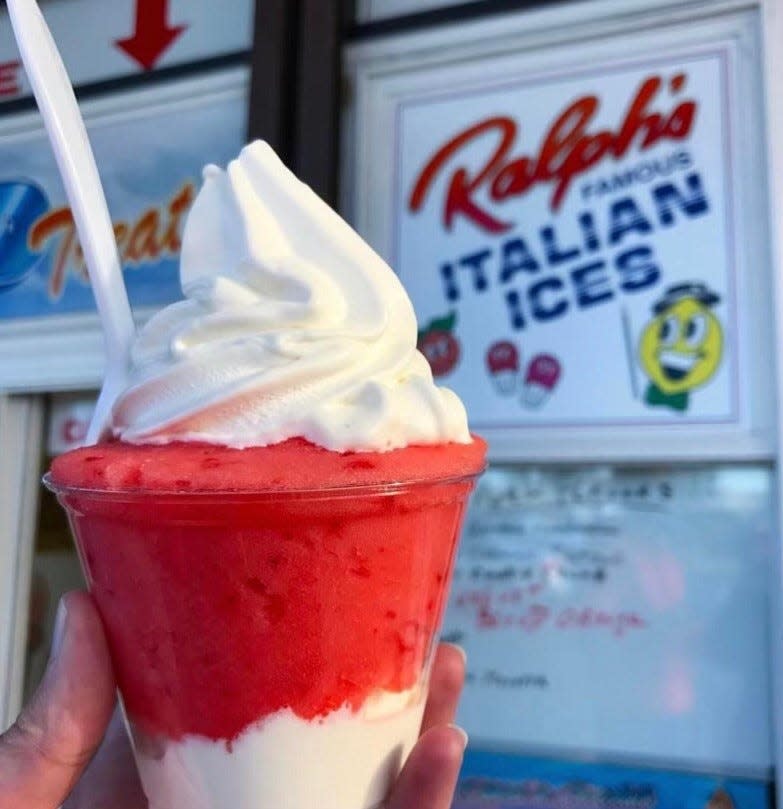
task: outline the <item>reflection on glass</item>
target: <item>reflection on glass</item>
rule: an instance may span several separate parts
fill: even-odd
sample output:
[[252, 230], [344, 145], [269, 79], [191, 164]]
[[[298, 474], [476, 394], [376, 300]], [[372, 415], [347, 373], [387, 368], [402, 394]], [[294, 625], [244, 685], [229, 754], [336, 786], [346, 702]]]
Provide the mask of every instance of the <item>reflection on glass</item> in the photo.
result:
[[762, 784], [769, 778], [772, 766], [767, 587], [773, 525], [772, 470], [762, 466], [647, 468], [564, 468], [493, 467], [480, 483], [468, 515], [444, 635], [466, 647], [471, 668], [460, 718], [471, 736], [474, 749], [572, 762], [586, 757], [611, 765], [707, 773], [715, 790], [723, 778], [743, 778]]

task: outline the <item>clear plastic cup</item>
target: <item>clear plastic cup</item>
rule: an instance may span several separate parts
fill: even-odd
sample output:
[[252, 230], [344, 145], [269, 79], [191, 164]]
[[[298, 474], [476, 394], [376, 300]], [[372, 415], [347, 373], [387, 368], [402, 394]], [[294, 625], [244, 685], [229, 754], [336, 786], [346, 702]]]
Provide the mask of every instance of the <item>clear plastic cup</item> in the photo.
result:
[[104, 622], [141, 779], [152, 809], [367, 809], [381, 805], [418, 735], [426, 696], [429, 670], [447, 594], [463, 514], [475, 476], [432, 481], [284, 492], [208, 493], [143, 491], [123, 492], [70, 488], [47, 481], [68, 513], [89, 587]]

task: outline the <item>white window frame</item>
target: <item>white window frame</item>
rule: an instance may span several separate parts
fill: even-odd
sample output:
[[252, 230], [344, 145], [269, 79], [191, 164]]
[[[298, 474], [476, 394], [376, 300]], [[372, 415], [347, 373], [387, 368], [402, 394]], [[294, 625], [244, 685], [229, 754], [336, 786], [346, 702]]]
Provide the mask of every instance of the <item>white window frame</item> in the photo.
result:
[[781, 527], [783, 523], [783, 475], [780, 468], [780, 460], [783, 456], [783, 431], [780, 418], [780, 407], [783, 400], [783, 156], [779, 147], [783, 142], [783, 100], [774, 83], [774, 79], [783, 76], [783, 54], [779, 45], [783, 40], [783, 2], [779, 0], [762, 0], [765, 59], [766, 107], [768, 136], [768, 175], [771, 248], [775, 270], [773, 281], [776, 337], [775, 367], [776, 373], [777, 453], [778, 530], [774, 548], [775, 553], [770, 568], [771, 650], [772, 658], [775, 760], [778, 806], [783, 806], [783, 695], [783, 545], [781, 541]]
[[21, 706], [26, 658], [31, 578], [40, 485], [40, 461], [43, 444], [44, 402], [41, 396], [12, 396], [0, 394], [0, 730], [5, 729], [15, 718]]

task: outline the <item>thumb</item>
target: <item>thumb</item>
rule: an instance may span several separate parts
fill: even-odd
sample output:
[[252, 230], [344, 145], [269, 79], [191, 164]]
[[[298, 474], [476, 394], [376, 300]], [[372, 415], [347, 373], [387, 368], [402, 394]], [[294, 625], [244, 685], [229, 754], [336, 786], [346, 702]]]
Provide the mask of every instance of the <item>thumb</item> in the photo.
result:
[[65, 799], [77, 781], [100, 743], [111, 716], [115, 702], [115, 686], [106, 642], [99, 616], [89, 596], [81, 591], [65, 595], [59, 604], [50, 660], [40, 687], [12, 727], [0, 737], [0, 809], [56, 809]]

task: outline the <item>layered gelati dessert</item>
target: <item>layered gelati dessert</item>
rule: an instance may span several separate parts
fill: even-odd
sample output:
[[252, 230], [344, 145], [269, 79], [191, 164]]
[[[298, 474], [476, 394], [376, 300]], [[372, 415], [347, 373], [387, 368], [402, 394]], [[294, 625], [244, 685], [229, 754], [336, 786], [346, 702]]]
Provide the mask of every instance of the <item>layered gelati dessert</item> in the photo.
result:
[[380, 805], [419, 733], [433, 644], [436, 640], [466, 499], [484, 462], [485, 444], [469, 434], [464, 408], [453, 393], [435, 386], [425, 358], [415, 350], [416, 324], [410, 302], [393, 272], [339, 217], [285, 169], [268, 146], [255, 142], [223, 171], [210, 166], [184, 232], [181, 275], [185, 299], [154, 316], [136, 339], [128, 388], [114, 405], [111, 428], [101, 443], [63, 455], [53, 463], [49, 478], [70, 518], [90, 587], [104, 621], [142, 780], [152, 809], [366, 809]]

